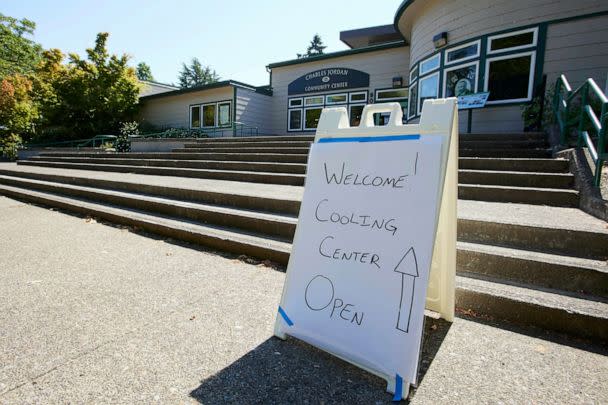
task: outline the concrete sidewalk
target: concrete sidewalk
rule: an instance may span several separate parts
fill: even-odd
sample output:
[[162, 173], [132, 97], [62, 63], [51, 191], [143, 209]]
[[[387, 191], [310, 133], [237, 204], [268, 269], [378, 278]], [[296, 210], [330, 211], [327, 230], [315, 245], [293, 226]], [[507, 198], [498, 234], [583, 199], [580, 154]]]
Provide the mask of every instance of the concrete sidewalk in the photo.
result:
[[[7, 403], [225, 403], [390, 403], [383, 381], [293, 339], [285, 343], [272, 337], [272, 328], [285, 274], [261, 265], [246, 264], [234, 258], [203, 251], [104, 224], [0, 197], [0, 358], [0, 403]], [[423, 356], [424, 375], [411, 403], [608, 403], [608, 359], [605, 348], [591, 347], [579, 342], [554, 343], [559, 338], [549, 335], [538, 338], [460, 318], [452, 325], [428, 318]]]

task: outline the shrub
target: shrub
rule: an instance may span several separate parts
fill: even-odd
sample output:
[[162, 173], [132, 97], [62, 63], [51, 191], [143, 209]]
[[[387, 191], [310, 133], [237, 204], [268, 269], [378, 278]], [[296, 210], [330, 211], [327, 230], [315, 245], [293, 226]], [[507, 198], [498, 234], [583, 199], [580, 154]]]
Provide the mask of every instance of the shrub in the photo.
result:
[[17, 156], [18, 149], [22, 146], [22, 139], [19, 135], [15, 134], [9, 134], [0, 138], [0, 156], [7, 159], [12, 160], [16, 160]]
[[138, 122], [125, 122], [121, 124], [120, 133], [116, 139], [115, 148], [117, 152], [130, 152], [131, 148], [131, 143], [128, 137], [139, 135]]

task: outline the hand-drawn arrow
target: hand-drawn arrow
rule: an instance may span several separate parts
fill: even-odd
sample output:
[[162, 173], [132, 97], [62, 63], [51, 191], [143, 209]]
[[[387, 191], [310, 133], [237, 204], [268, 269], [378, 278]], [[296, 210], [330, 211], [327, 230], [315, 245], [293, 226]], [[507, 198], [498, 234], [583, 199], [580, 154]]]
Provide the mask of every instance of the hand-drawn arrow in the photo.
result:
[[[396, 328], [408, 334], [414, 295], [416, 278], [419, 277], [417, 260], [414, 248], [410, 246], [410, 248], [401, 259], [396, 266], [394, 271], [401, 274], [402, 280], [400, 302]], [[404, 293], [412, 291], [409, 297], [404, 297]]]

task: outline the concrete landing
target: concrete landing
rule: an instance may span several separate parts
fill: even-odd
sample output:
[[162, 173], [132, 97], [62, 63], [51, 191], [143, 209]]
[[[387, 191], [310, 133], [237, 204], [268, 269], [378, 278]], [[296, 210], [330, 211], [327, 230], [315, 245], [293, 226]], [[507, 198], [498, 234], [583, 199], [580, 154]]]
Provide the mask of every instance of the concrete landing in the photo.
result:
[[[284, 273], [178, 244], [133, 233], [126, 230], [0, 197], [0, 270], [2, 274], [0, 292], [0, 404], [25, 403], [359, 403], [377, 404], [392, 403], [383, 381], [295, 340], [283, 342], [272, 337], [272, 327], [284, 280]], [[608, 403], [608, 353], [606, 349], [546, 333], [537, 338], [458, 317], [453, 325], [427, 318], [421, 382], [411, 404], [466, 403]], [[129, 175], [95, 173], [104, 177]]]

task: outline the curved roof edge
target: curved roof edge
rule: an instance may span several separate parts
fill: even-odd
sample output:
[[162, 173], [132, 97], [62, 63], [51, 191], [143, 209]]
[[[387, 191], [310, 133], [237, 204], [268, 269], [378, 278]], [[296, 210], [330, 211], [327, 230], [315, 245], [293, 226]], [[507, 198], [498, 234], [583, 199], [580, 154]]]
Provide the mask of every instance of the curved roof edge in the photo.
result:
[[399, 26], [398, 24], [400, 19], [406, 10], [415, 0], [403, 0], [399, 7], [398, 8], [394, 18], [393, 24], [396, 31], [405, 37], [404, 33], [403, 33], [399, 30]]

